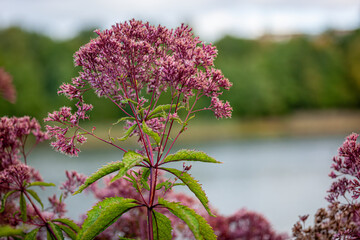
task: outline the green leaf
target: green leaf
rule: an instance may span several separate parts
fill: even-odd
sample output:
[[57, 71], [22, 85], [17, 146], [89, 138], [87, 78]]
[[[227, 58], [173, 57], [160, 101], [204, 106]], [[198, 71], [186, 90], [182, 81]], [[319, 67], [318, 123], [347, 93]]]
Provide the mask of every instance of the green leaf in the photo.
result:
[[139, 104], [135, 101], [129, 98], [127, 98], [120, 101], [120, 102], [125, 104], [129, 103], [129, 102], [134, 104], [137, 105]]
[[23, 240], [23, 238], [21, 237], [13, 236], [11, 237], [15, 240]]
[[56, 239], [52, 236], [53, 235], [49, 233], [49, 234], [51, 238], [49, 239], [60, 240], [64, 240], [64, 238], [61, 228], [57, 225], [51, 222], [47, 222], [52, 231], [53, 234], [55, 234]]
[[80, 231], [80, 229], [78, 225], [71, 220], [66, 218], [61, 218], [57, 219], [53, 219], [52, 222], [58, 222], [68, 226], [69, 227], [75, 232], [76, 232], [76, 233]]
[[73, 195], [80, 193], [86, 188], [93, 183], [103, 177], [120, 169], [124, 167], [124, 163], [120, 161], [115, 161], [117, 162], [112, 162], [102, 167], [86, 179], [85, 181]]
[[[53, 219], [52, 222], [57, 222], [62, 224], [57, 224], [62, 230], [63, 231], [73, 240], [77, 239], [76, 238], [76, 233], [80, 231], [80, 229], [77, 224], [72, 221], [72, 220], [65, 218], [61, 218], [57, 219]], [[65, 225], [62, 225], [63, 224]]]
[[27, 221], [27, 210], [25, 196], [24, 198], [24, 193], [21, 192], [20, 196], [20, 200], [19, 204], [20, 204], [21, 217], [24, 223], [25, 222]]
[[0, 213], [1, 213], [5, 210], [5, 206], [7, 198], [14, 193], [18, 191], [17, 190], [13, 190], [8, 192], [4, 195], [4, 196], [1, 201], [1, 206]]
[[128, 138], [135, 129], [137, 126], [137, 124], [132, 125], [129, 129], [128, 129], [123, 137], [119, 138], [116, 138], [120, 141], [125, 141], [127, 138], [128, 140]]
[[50, 233], [49, 232], [48, 230], [47, 232], [47, 240], [54, 240]]
[[215, 234], [213, 229], [203, 217], [195, 213], [195, 210], [194, 212], [196, 217], [200, 225], [200, 232], [204, 239], [208, 240], [214, 239], [216, 240], [217, 238], [217, 236]]
[[156, 118], [160, 118], [161, 117], [166, 118], [167, 116], [168, 115], [164, 112], [160, 113], [157, 114], [151, 115], [148, 117], [147, 116], [147, 120]]
[[172, 238], [172, 233], [171, 235], [172, 230], [171, 221], [164, 215], [160, 213], [153, 211], [153, 225], [154, 239], [157, 240], [171, 240]]
[[140, 112], [142, 118], [143, 118], [145, 114], [144, 113], [145, 111], [149, 109], [150, 105], [147, 106], [143, 108], [141, 108], [139, 112]]
[[171, 202], [167, 201], [162, 198], [159, 198], [157, 202], [165, 207], [176, 216], [182, 220], [187, 224], [194, 235], [195, 239], [200, 240], [216, 240], [217, 238], [212, 228], [206, 221], [203, 217], [197, 214], [194, 210], [187, 207], [176, 202]]
[[185, 186], [187, 184], [181, 183], [174, 183], [173, 186]]
[[25, 190], [41, 205], [41, 206], [43, 210], [43, 206], [44, 207], [42, 202], [37, 193], [34, 191], [30, 189]]
[[179, 116], [175, 117], [171, 116], [173, 117], [170, 117], [170, 120], [174, 120], [180, 124], [182, 124], [180, 125], [184, 124], [180, 117]]
[[135, 118], [133, 117], [123, 117], [119, 119], [117, 119], [119, 120], [111, 125], [116, 125], [123, 121], [128, 120], [135, 120]]
[[205, 153], [204, 152], [192, 150], [182, 149], [173, 154], [168, 155], [163, 161], [163, 163], [181, 161], [195, 161], [213, 163], [222, 163], [209, 156]]
[[129, 181], [131, 183], [132, 183], [133, 188], [136, 189], [137, 192], [139, 192], [138, 189], [137, 181], [133, 175], [131, 174], [127, 174], [126, 172], [126, 177], [128, 178], [124, 178], [124, 180]]
[[176, 109], [174, 108], [178, 105], [176, 104], [166, 104], [164, 105], [160, 105], [155, 108], [149, 115], [157, 114], [157, 113], [170, 110], [170, 108], [172, 109]]
[[28, 185], [28, 187], [35, 186], [42, 186], [46, 187], [51, 186], [57, 186], [53, 183], [39, 182], [39, 181], [37, 182], [33, 182]]
[[163, 187], [166, 189], [164, 190], [168, 190], [172, 185], [172, 183], [168, 181], [163, 181], [165, 182], [162, 182], [156, 185], [156, 190], [158, 190], [162, 188]]
[[195, 117], [195, 114], [191, 116], [183, 123], [182, 129], [179, 131], [182, 132], [184, 131], [186, 126], [187, 126], [189, 121]]
[[171, 173], [181, 180], [196, 196], [200, 201], [210, 215], [215, 217], [216, 216], [212, 214], [208, 204], [208, 199], [205, 193], [201, 187], [197, 180], [196, 180], [189, 174], [176, 169], [168, 168], [162, 168], [162, 169]]
[[25, 240], [35, 240], [37, 239], [36, 236], [39, 230], [39, 228], [37, 228], [31, 231], [32, 232], [27, 233], [24, 239]]
[[72, 240], [76, 240], [76, 233], [69, 227], [64, 225], [58, 224], [57, 226], [61, 228], [61, 230], [67, 234]]
[[114, 197], [112, 198], [107, 198], [100, 202], [89, 211], [88, 210], [87, 216], [77, 237], [77, 240], [90, 240], [94, 238], [102, 232], [108, 227], [112, 224], [123, 214], [132, 208], [138, 206], [135, 199], [129, 199], [118, 197]]
[[123, 165], [116, 176], [109, 182], [113, 182], [118, 179], [122, 177], [126, 174], [126, 172], [132, 168], [136, 165], [140, 163], [144, 158], [142, 155], [137, 153], [133, 151], [129, 151], [125, 153], [122, 160]]
[[150, 169], [148, 168], [144, 168], [144, 169], [141, 176], [140, 181], [140, 185], [147, 190], [151, 191], [150, 190], [150, 188], [147, 181], [148, 181], [148, 178], [150, 174]]
[[49, 226], [53, 231], [53, 233], [54, 233], [57, 240], [64, 240], [64, 237], [61, 229], [58, 225], [51, 222], [48, 222]]
[[9, 225], [0, 225], [0, 237], [4, 237], [20, 235], [22, 236], [25, 235], [25, 234], [22, 229], [14, 228]]
[[161, 140], [160, 136], [149, 127], [146, 124], [144, 120], [142, 123], [142, 128], [144, 132], [145, 133], [155, 140], [158, 145]]

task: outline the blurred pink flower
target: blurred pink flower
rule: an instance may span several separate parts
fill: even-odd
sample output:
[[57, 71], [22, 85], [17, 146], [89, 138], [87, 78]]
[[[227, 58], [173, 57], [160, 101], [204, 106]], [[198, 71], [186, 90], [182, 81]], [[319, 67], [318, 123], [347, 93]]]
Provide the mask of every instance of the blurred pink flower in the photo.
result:
[[12, 79], [11, 75], [6, 72], [5, 71], [3, 68], [0, 68], [0, 93], [4, 99], [10, 102], [11, 103], [15, 103], [16, 99], [16, 91], [14, 86], [12, 83]]

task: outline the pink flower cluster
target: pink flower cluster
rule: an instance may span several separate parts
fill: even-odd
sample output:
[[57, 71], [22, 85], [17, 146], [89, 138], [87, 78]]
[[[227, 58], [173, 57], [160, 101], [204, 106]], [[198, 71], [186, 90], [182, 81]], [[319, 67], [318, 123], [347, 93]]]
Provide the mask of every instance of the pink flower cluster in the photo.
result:
[[[357, 141], [359, 135], [354, 133], [349, 135], [343, 145], [338, 149], [339, 155], [333, 158], [333, 162], [332, 169], [335, 169], [329, 175], [331, 178], [336, 179], [329, 190], [329, 194], [327, 200], [330, 202], [338, 201], [340, 196], [346, 199], [350, 197], [354, 200], [358, 199], [360, 195], [360, 167], [360, 145]], [[342, 176], [341, 179], [337, 177]]]
[[[51, 206], [50, 207], [46, 213], [47, 217], [49, 220], [55, 218], [56, 214], [57, 215], [60, 217], [64, 217], [65, 213], [67, 212], [66, 207], [66, 205], [62, 199], [60, 200], [55, 194], [52, 196], [47, 198]], [[52, 211], [49, 211], [50, 210]]]
[[[43, 211], [40, 213], [33, 203], [29, 204], [29, 193], [38, 201], [36, 193], [31, 189], [26, 189], [30, 186], [24, 183], [40, 182], [44, 181], [38, 171], [26, 164], [26, 158], [36, 144], [49, 138], [47, 134], [41, 131], [41, 128], [36, 119], [25, 116], [18, 118], [14, 117], [10, 118], [6, 117], [2, 117], [0, 121], [0, 199], [4, 199], [5, 195], [10, 193], [10, 197], [1, 203], [2, 210], [0, 213], [0, 224], [9, 224], [13, 226], [23, 225], [25, 223], [30, 226], [40, 226], [44, 224], [40, 219], [51, 219], [57, 216], [62, 216], [65, 211], [65, 205], [54, 196], [49, 199], [53, 211]], [[20, 209], [19, 200], [20, 192], [26, 199], [26, 214], [27, 218], [23, 218], [20, 213], [25, 210]], [[35, 139], [35, 144], [26, 151], [27, 140], [31, 134]], [[20, 161], [23, 157], [24, 163]]]
[[[56, 150], [64, 153], [70, 155], [77, 155], [80, 150], [76, 146], [77, 144], [81, 144], [85, 142], [86, 138], [83, 134], [78, 132], [76, 126], [78, 127], [79, 119], [86, 119], [89, 117], [85, 115], [85, 112], [92, 110], [92, 106], [87, 104], [78, 105], [78, 112], [74, 114], [71, 113], [71, 107], [63, 107], [58, 111], [54, 111], [53, 113], [49, 113], [47, 118], [44, 119], [44, 121], [50, 121], [59, 123], [64, 125], [62, 127], [58, 126], [52, 126], [46, 125], [47, 131], [50, 137], [55, 137], [57, 141], [50, 143]], [[67, 134], [70, 128], [75, 129], [69, 136]]]
[[227, 101], [224, 103], [221, 99], [220, 101], [217, 97], [213, 97], [211, 100], [211, 105], [214, 110], [215, 116], [218, 118], [226, 117], [227, 118], [231, 117], [232, 109], [228, 101]]
[[[19, 190], [23, 188], [24, 182], [38, 181], [42, 181], [42, 178], [38, 172], [33, 168], [21, 162], [21, 155], [26, 163], [26, 158], [31, 150], [26, 151], [25, 147], [27, 139], [31, 135], [35, 136], [36, 144], [49, 138], [44, 132], [42, 132], [39, 124], [36, 119], [25, 116], [20, 118], [12, 117], [13, 118], [3, 117], [0, 120], [0, 198], [2, 198], [5, 193], [11, 190]], [[15, 222], [17, 221], [12, 216], [16, 215], [9, 214], [18, 208], [15, 204], [11, 209], [5, 208], [8, 210], [1, 214], [3, 216], [0, 216]]]
[[[167, 156], [181, 133], [185, 130], [189, 120], [195, 117], [194, 113], [205, 110], [212, 110], [217, 118], [231, 117], [232, 108], [229, 103], [218, 100], [223, 90], [228, 90], [232, 85], [214, 65], [214, 60], [217, 54], [216, 48], [210, 44], [206, 45], [193, 35], [192, 29], [187, 26], [183, 25], [173, 30], [160, 26], [156, 27], [140, 21], [133, 20], [115, 25], [110, 29], [103, 31], [96, 31], [98, 36], [80, 49], [75, 55], [75, 65], [82, 67], [78, 77], [74, 78], [70, 84], [63, 84], [58, 93], [63, 94], [71, 100], [76, 99], [77, 113], [72, 113], [70, 107], [64, 107], [59, 110], [49, 114], [45, 121], [54, 122], [56, 126], [47, 126], [48, 134], [57, 140], [51, 144], [55, 149], [69, 155], [77, 155], [79, 151], [78, 145], [86, 141], [85, 135], [90, 135], [125, 152], [129, 152], [116, 144], [116, 140], [110, 136], [107, 140], [95, 135], [94, 130], [90, 131], [86, 130], [79, 125], [79, 121], [89, 119], [87, 112], [92, 109], [92, 105], [85, 103], [84, 96], [89, 90], [93, 90], [97, 96], [107, 98], [125, 115], [116, 124], [125, 120], [125, 135], [117, 140], [122, 141], [133, 135], [137, 136], [142, 149], [137, 151], [143, 155], [142, 162], [135, 166], [149, 167], [148, 187], [145, 192], [140, 189], [143, 181], [138, 179], [140, 172], [130, 172], [129, 178], [136, 178], [135, 182], [129, 186], [128, 182], [120, 181], [111, 184], [106, 181], [106, 191], [98, 191], [95, 185], [91, 188], [98, 198], [120, 195], [138, 199], [142, 204], [131, 212], [124, 215], [124, 226], [120, 226], [123, 235], [127, 235], [127, 230], [134, 227], [135, 231], [129, 237], [137, 236], [143, 238], [153, 239], [152, 218], [152, 212], [156, 204], [156, 184], [160, 177], [158, 170], [161, 159]], [[81, 180], [76, 173], [68, 174], [68, 182], [62, 186], [66, 194], [73, 191], [72, 186]], [[201, 97], [207, 98], [210, 103], [208, 107], [197, 108], [196, 105]], [[110, 236], [114, 237], [117, 230], [111, 227], [101, 234], [105, 235], [111, 230]], [[172, 128], [175, 121], [181, 125], [180, 129]], [[172, 134], [173, 129], [178, 131], [177, 135]], [[159, 104], [164, 102], [160, 97], [166, 99], [166, 104]], [[189, 171], [190, 167], [184, 167], [184, 171]], [[148, 216], [148, 225], [146, 220]]]
[[3, 68], [0, 68], [0, 96], [1, 94], [3, 98], [11, 103], [15, 103], [16, 99], [16, 92], [15, 88], [12, 83], [12, 79], [11, 75], [6, 72], [5, 71]]
[[164, 91], [169, 88], [180, 91], [187, 97], [193, 94], [192, 90], [201, 90], [208, 96], [217, 96], [221, 94], [220, 87], [229, 89], [231, 84], [222, 74], [219, 70], [213, 69], [215, 58], [217, 54], [216, 48], [211, 45], [206, 45], [193, 35], [192, 29], [187, 26], [182, 25], [174, 30], [169, 30], [162, 26], [155, 27], [140, 21], [133, 20], [120, 24], [116, 24], [110, 29], [102, 32], [96, 31], [99, 37], [82, 47], [75, 55], [75, 64], [84, 68], [79, 77], [73, 80], [73, 87], [63, 87], [61, 92], [70, 98], [78, 98], [82, 91], [86, 91], [87, 83], [100, 96], [106, 96], [111, 98], [119, 104], [121, 100], [128, 98], [137, 101], [138, 95], [145, 86], [148, 93]]
[[231, 239], [260, 239], [279, 240], [283, 240], [288, 239], [287, 234], [283, 233], [276, 233], [272, 228], [270, 223], [262, 214], [245, 209], [241, 209], [233, 214], [227, 217], [219, 215], [215, 218], [207, 217], [210, 224], [214, 229], [218, 239], [230, 240]]
[[42, 178], [37, 171], [36, 171], [30, 167], [24, 164], [19, 163], [19, 164], [12, 165], [5, 169], [1, 171], [0, 172], [0, 188], [4, 188], [12, 190], [18, 190], [22, 188], [23, 186], [24, 181], [28, 182], [35, 181], [42, 181]]
[[[79, 120], [89, 118], [85, 113], [93, 108], [84, 102], [84, 94], [90, 90], [94, 91], [98, 96], [107, 98], [128, 117], [133, 117], [138, 127], [144, 120], [151, 130], [157, 133], [163, 138], [168, 138], [163, 129], [172, 124], [173, 119], [169, 120], [170, 114], [176, 114], [181, 103], [184, 107], [193, 104], [192, 108], [187, 108], [189, 113], [184, 121], [188, 120], [190, 114], [203, 110], [212, 110], [217, 118], [231, 117], [232, 108], [228, 102], [224, 102], [218, 99], [224, 89], [228, 90], [232, 85], [214, 65], [214, 60], [217, 54], [216, 47], [210, 44], [206, 45], [193, 35], [192, 29], [187, 26], [183, 25], [175, 29], [170, 30], [160, 25], [156, 27], [140, 21], [130, 20], [131, 21], [115, 25], [110, 29], [102, 31], [97, 30], [98, 37], [82, 47], [75, 54], [75, 65], [83, 67], [78, 77], [72, 79], [71, 83], [62, 84], [58, 93], [63, 94], [70, 99], [77, 99], [77, 114], [72, 114], [69, 108], [64, 107], [58, 111], [51, 113], [45, 120], [63, 124], [63, 127], [56, 126], [47, 128], [51, 136], [57, 139], [52, 145], [57, 150], [70, 155], [77, 155], [79, 150], [76, 146], [76, 142], [84, 142], [84, 137], [78, 135], [70, 137], [66, 137], [69, 127], [78, 127]], [[155, 117], [148, 114], [155, 108], [161, 95], [166, 91], [170, 92], [171, 98], [166, 99], [171, 104], [176, 104], [176, 107], [165, 113], [169, 116]], [[195, 103], [202, 97], [207, 97], [211, 99], [211, 103], [208, 108], [194, 109]], [[146, 144], [136, 129], [132, 134], [137, 135], [144, 146]], [[190, 103], [192, 97], [196, 99]], [[144, 107], [145, 103], [150, 105]]]
[[328, 195], [326, 199], [330, 204], [327, 209], [320, 208], [315, 215], [314, 226], [305, 227], [305, 221], [308, 216], [300, 217], [300, 221], [295, 224], [293, 228], [293, 236], [300, 240], [315, 239], [360, 239], [360, 204], [358, 200], [360, 193], [360, 145], [357, 141], [359, 135], [354, 133], [347, 137], [345, 141], [338, 151], [338, 156], [333, 158], [333, 163], [331, 167], [333, 170], [329, 175], [334, 181], [328, 191]]
[[[6, 117], [2, 117], [0, 120], [0, 170], [5, 168], [17, 162], [19, 158], [18, 154], [21, 152], [25, 159], [26, 158], [25, 145], [29, 135], [33, 135], [36, 140], [36, 144], [45, 140], [48, 139], [47, 134], [41, 131], [41, 127], [36, 119], [26, 116], [21, 118], [14, 117], [10, 118]], [[26, 159], [23, 160], [26, 161]]]
[[82, 174], [80, 174], [75, 171], [70, 171], [72, 172], [67, 171], [65, 172], [67, 179], [62, 185], [60, 188], [61, 191], [62, 189], [63, 194], [63, 198], [66, 198], [69, 194], [73, 194], [78, 188], [80, 186], [85, 182], [86, 178], [86, 176]]

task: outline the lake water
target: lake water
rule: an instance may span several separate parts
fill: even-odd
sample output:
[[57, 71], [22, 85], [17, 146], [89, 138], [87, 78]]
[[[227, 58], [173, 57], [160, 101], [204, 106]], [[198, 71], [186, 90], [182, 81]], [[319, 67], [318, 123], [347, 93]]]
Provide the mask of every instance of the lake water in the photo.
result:
[[[201, 182], [211, 204], [221, 212], [220, 213], [228, 215], [243, 207], [262, 213], [273, 225], [275, 230], [290, 233], [293, 225], [298, 219], [299, 215], [309, 214], [313, 215], [318, 208], [328, 206], [324, 198], [331, 182], [328, 176], [332, 159], [337, 154], [337, 150], [344, 140], [344, 137], [328, 137], [324, 138], [292, 138], [251, 140], [247, 141], [243, 140], [222, 142], [212, 142], [180, 147], [204, 151], [224, 164], [212, 164], [194, 163], [190, 173]], [[74, 170], [89, 175], [107, 162], [121, 159], [121, 155], [118, 151], [104, 150], [83, 150], [78, 158], [69, 157], [53, 151], [48, 148], [40, 148], [33, 152], [28, 163], [38, 169], [46, 182], [52, 182], [58, 185], [65, 180], [65, 170]], [[95, 200], [85, 194], [80, 194], [67, 199], [69, 215], [75, 219], [80, 213], [84, 213], [94, 204]]]

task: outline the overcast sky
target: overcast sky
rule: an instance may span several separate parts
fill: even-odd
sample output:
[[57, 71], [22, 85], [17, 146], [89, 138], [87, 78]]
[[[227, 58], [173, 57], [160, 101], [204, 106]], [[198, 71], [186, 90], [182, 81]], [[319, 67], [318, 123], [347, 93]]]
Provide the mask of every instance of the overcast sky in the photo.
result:
[[10, 25], [19, 25], [28, 29], [46, 33], [55, 38], [66, 38], [74, 36], [79, 30], [96, 26], [102, 29], [109, 27], [113, 24], [134, 18], [149, 21], [154, 24], [160, 24], [173, 28], [184, 22], [192, 26], [201, 39], [208, 41], [213, 41], [226, 34], [250, 38], [258, 37], [265, 33], [284, 34], [299, 32], [303, 32], [311, 34], [317, 33], [329, 28], [350, 29], [358, 27], [360, 22], [360, 0], [225, 0], [135, 0], [131, 1], [115, 0], [0, 0], [0, 27], [6, 27]]

